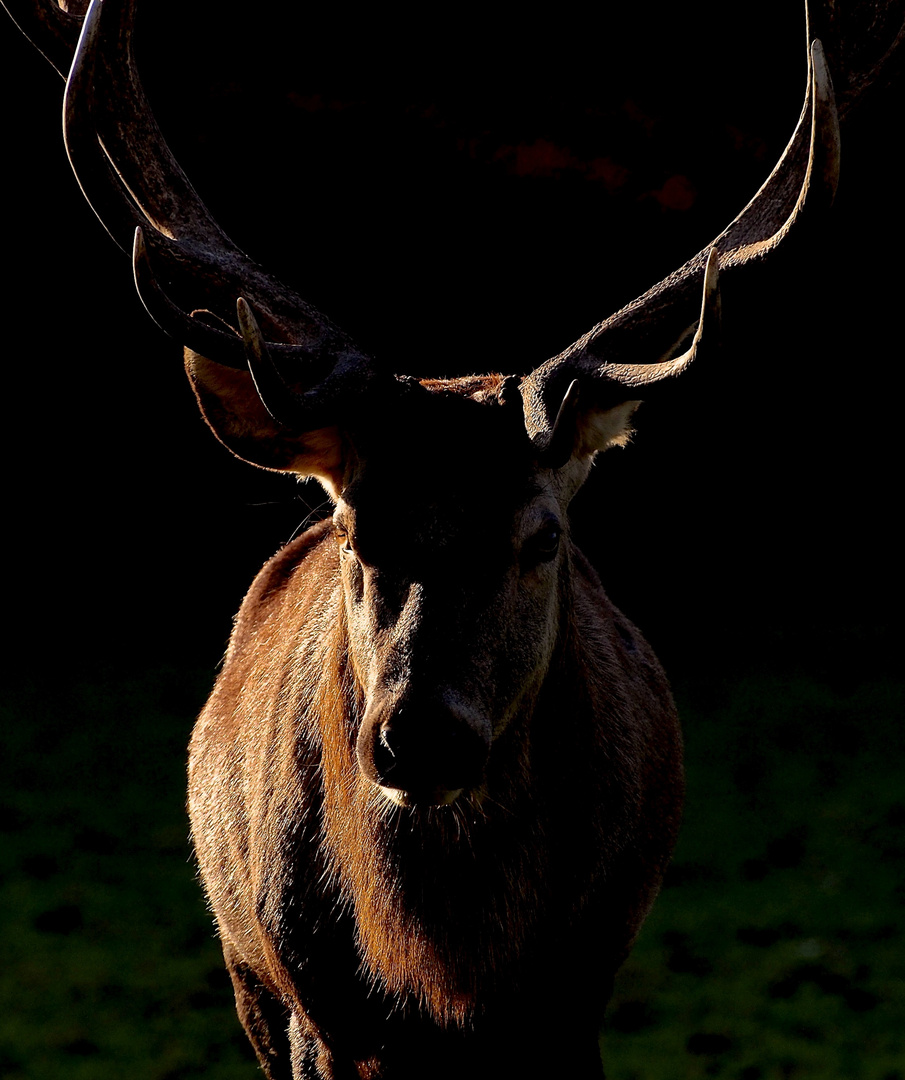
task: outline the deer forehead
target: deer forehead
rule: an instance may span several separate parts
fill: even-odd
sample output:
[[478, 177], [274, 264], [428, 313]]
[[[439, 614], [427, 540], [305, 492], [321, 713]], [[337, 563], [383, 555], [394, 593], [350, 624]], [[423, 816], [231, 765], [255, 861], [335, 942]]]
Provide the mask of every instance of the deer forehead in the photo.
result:
[[510, 555], [529, 536], [551, 521], [561, 526], [566, 513], [554, 486], [513, 477], [511, 485], [497, 487], [487, 475], [437, 478], [432, 486], [418, 485], [400, 490], [392, 478], [363, 476], [341, 494], [332, 517], [338, 531], [349, 536], [362, 557], [379, 552], [400, 557], [406, 552], [453, 553], [465, 555], [472, 550], [483, 560], [489, 557], [493, 548]]

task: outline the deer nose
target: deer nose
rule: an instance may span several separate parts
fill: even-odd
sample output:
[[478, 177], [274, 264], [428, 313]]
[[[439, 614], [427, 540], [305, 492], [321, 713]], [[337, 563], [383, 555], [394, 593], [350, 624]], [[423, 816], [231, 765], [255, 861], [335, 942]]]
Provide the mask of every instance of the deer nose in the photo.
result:
[[436, 805], [451, 802], [458, 792], [476, 787], [482, 783], [490, 746], [489, 725], [486, 736], [452, 710], [438, 705], [398, 709], [390, 716], [369, 724], [366, 713], [357, 747], [359, 764], [365, 776], [379, 786], [404, 793], [404, 802]]

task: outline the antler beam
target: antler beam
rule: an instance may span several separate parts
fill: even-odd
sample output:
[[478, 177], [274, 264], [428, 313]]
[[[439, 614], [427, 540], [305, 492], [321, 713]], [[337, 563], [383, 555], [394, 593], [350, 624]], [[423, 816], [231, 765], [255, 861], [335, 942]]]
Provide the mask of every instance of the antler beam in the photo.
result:
[[[649, 396], [651, 386], [685, 372], [699, 351], [703, 338], [704, 315], [718, 310], [716, 271], [725, 271], [765, 257], [779, 245], [808, 208], [825, 208], [832, 202], [838, 178], [839, 156], [839, 131], [832, 86], [821, 43], [815, 40], [809, 48], [807, 90], [800, 118], [784, 152], [767, 181], [732, 223], [710, 244], [680, 268], [529, 375], [522, 384], [528, 430], [535, 442], [544, 444], [566, 387], [577, 378], [599, 407], [632, 397]], [[638, 357], [651, 358], [638, 364]]]

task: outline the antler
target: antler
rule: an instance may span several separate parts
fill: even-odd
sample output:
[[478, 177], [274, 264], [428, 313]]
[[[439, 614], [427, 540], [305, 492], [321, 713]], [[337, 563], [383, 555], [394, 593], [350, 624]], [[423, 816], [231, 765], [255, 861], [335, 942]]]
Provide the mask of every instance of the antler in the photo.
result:
[[[773, 172], [748, 205], [713, 242], [680, 268], [529, 375], [521, 385], [529, 436], [542, 448], [555, 442], [551, 423], [570, 384], [579, 379], [588, 405], [601, 410], [631, 399], [649, 396], [651, 386], [681, 374], [718, 336], [719, 309], [717, 273], [762, 258], [778, 246], [808, 207], [830, 204], [834, 195], [838, 176], [839, 132], [832, 85], [820, 41], [813, 41], [808, 53], [808, 80], [803, 109], [795, 131]], [[652, 363], [633, 362], [639, 355], [651, 357]]]
[[[156, 322], [195, 352], [235, 369], [248, 367], [273, 421], [301, 432], [334, 421], [365, 388], [393, 386], [330, 320], [241, 252], [222, 231], [171, 154], [151, 112], [134, 64], [132, 36], [136, 0], [93, 0], [83, 18], [86, 0], [0, 0], [26, 33], [62, 72], [70, 51], [75, 53], [67, 83], [64, 113], [66, 146], [85, 196], [123, 250], [133, 250], [136, 283], [143, 302]], [[833, 91], [820, 41], [809, 46], [807, 88], [801, 116], [786, 150], [760, 191], [719, 237], [690, 261], [522, 380], [520, 387], [529, 437], [553, 461], [569, 443], [567, 428], [579, 409], [603, 409], [637, 398], [684, 371], [719, 335], [718, 273], [762, 258], [777, 247], [808, 208], [829, 204], [835, 189], [839, 155], [838, 122]], [[841, 20], [834, 4], [820, 14], [834, 37], [831, 46], [845, 81], [845, 110], [879, 72], [903, 36], [903, 0], [889, 0], [882, 6], [863, 0], [856, 16]], [[245, 297], [240, 309], [241, 337], [234, 327], [235, 299]]]
[[[248, 257], [223, 232], [173, 156], [150, 109], [134, 62], [133, 35], [136, 0], [92, 0], [83, 18], [62, 12], [55, 3], [34, 8], [16, 0], [3, 0], [13, 17], [59, 70], [80, 23], [64, 100], [64, 137], [69, 158], [84, 195], [115, 242], [133, 257], [135, 278], [140, 297], [153, 320], [191, 349], [231, 368], [246, 368], [246, 345], [234, 326], [237, 296], [244, 297], [273, 344], [268, 349], [276, 372], [291, 372], [292, 396], [294, 404], [293, 426], [302, 431], [321, 424], [332, 411], [332, 404], [377, 383], [388, 387], [393, 381], [379, 376], [371, 361], [324, 315]], [[167, 281], [166, 293], [158, 282]]]

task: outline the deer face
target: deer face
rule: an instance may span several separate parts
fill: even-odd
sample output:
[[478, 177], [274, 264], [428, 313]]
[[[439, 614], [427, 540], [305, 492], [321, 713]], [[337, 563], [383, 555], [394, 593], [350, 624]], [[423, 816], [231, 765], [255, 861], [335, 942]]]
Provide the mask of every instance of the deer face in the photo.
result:
[[208, 421], [225, 444], [252, 460], [318, 477], [336, 502], [333, 521], [343, 596], [343, 616], [351, 666], [363, 703], [355, 750], [361, 773], [395, 803], [440, 805], [452, 802], [464, 791], [481, 792], [493, 742], [517, 715], [529, 720], [533, 702], [554, 657], [570, 595], [569, 502], [586, 477], [595, 452], [625, 441], [636, 400], [620, 400], [607, 408], [580, 405], [577, 385], [571, 386], [550, 430], [530, 438], [531, 384], [524, 380], [517, 391], [498, 375], [408, 385], [368, 399], [369, 408], [346, 427], [326, 427], [296, 434], [291, 426], [275, 428], [248, 373], [223, 378], [223, 369], [192, 353], [189, 370]]
[[513, 421], [505, 408], [454, 396], [423, 394], [418, 413], [393, 429], [399, 434], [359, 439], [333, 516], [352, 666], [363, 691], [365, 704], [357, 740], [357, 757], [362, 773], [396, 803], [452, 803], [464, 790], [480, 790], [492, 744], [515, 714], [529, 709], [555, 652], [564, 593], [568, 590], [567, 504], [570, 492], [566, 477], [539, 466], [519, 412]]

